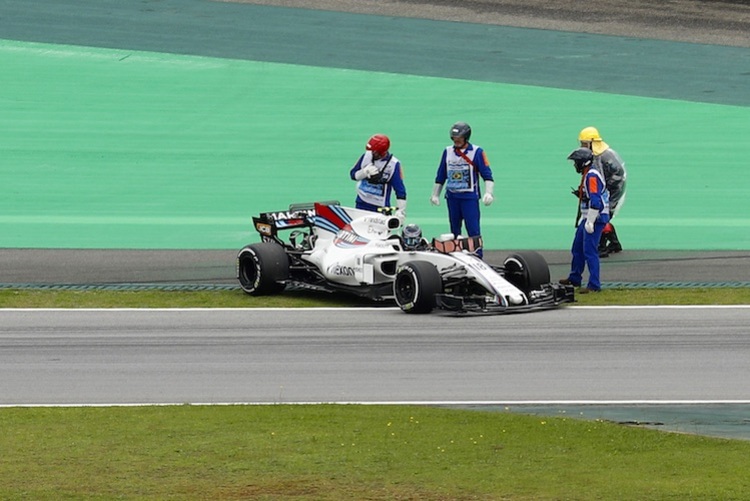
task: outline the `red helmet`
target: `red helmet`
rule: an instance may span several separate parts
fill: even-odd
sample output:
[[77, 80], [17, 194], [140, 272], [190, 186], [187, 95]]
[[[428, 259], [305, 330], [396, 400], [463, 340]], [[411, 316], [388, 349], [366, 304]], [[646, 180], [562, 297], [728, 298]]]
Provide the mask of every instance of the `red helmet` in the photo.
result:
[[368, 141], [366, 145], [366, 150], [371, 151], [378, 154], [381, 158], [386, 156], [389, 150], [390, 146], [390, 140], [386, 135], [382, 134], [376, 134], [371, 137]]

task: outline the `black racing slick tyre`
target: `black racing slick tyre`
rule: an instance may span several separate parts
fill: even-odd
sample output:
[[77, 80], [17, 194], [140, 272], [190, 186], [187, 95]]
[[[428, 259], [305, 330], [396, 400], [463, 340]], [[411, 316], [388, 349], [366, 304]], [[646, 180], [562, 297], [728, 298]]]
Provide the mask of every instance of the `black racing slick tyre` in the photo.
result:
[[438, 271], [434, 265], [425, 261], [413, 261], [403, 264], [398, 268], [394, 284], [394, 298], [401, 310], [407, 313], [429, 313], [435, 308], [435, 295], [442, 292], [442, 280]]
[[256, 296], [277, 294], [283, 291], [286, 285], [286, 281], [289, 277], [289, 258], [281, 246], [272, 242], [261, 242], [245, 246], [239, 253], [237, 259], [237, 275], [241, 288], [245, 293]]
[[531, 291], [540, 289], [545, 284], [550, 283], [550, 274], [549, 267], [544, 257], [539, 253], [532, 251], [522, 251], [508, 256], [504, 262], [505, 278], [516, 287], [528, 295]]

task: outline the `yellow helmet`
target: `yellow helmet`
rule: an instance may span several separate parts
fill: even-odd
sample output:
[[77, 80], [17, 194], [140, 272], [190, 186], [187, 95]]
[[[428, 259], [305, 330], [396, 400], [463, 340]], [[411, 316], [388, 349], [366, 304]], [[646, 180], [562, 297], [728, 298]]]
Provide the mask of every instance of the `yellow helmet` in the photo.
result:
[[579, 141], [585, 141], [590, 142], [597, 141], [601, 141], [602, 139], [597, 129], [593, 126], [589, 126], [581, 130], [579, 134]]

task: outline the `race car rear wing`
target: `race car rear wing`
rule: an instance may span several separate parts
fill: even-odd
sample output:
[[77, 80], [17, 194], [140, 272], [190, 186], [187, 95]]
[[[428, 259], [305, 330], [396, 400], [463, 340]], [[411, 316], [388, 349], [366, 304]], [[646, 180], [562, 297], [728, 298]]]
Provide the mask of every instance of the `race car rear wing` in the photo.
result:
[[[288, 230], [297, 228], [312, 227], [314, 223], [316, 212], [315, 208], [316, 202], [304, 203], [290, 204], [288, 211], [277, 211], [262, 213], [258, 216], [253, 218], [253, 225], [257, 232], [263, 237], [276, 238], [279, 230]], [[330, 205], [339, 205], [339, 201], [327, 201], [323, 202], [317, 202], [317, 204]]]

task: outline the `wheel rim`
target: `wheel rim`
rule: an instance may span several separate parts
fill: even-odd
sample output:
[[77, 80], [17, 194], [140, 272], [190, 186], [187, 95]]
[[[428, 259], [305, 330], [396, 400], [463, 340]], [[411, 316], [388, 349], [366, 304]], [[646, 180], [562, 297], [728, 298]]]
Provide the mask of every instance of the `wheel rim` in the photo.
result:
[[258, 272], [253, 257], [245, 254], [240, 259], [240, 280], [242, 285], [247, 288], [250, 288], [254, 287], [258, 276]]
[[411, 274], [404, 273], [397, 276], [395, 290], [397, 303], [401, 306], [410, 303], [414, 303], [415, 297], [416, 299], [417, 289], [416, 284]]

